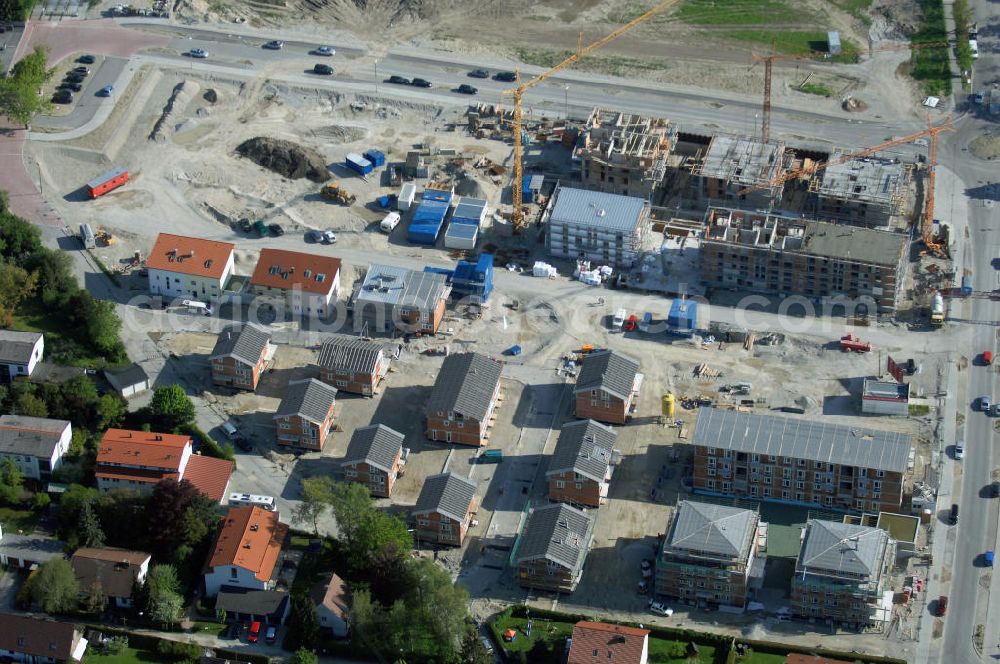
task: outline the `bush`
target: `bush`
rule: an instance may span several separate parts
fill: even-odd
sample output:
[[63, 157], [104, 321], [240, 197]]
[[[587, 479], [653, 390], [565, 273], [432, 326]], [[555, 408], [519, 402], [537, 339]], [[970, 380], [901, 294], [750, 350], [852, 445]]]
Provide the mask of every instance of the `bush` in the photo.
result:
[[196, 661], [200, 659], [203, 651], [203, 647], [195, 643], [184, 643], [167, 640], [160, 640], [156, 646], [156, 651], [167, 659], [174, 662], [189, 661]]
[[185, 429], [185, 433], [200, 440], [201, 446], [201, 454], [205, 456], [233, 461], [235, 462], [235, 452], [233, 446], [229, 444], [225, 444], [221, 445], [194, 424], [190, 424]]

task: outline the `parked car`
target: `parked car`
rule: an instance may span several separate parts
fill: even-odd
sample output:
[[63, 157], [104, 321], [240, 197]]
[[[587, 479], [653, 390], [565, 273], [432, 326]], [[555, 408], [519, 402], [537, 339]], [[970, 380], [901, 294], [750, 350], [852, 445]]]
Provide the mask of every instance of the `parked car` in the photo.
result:
[[275, 643], [277, 636], [277, 627], [273, 625], [269, 625], [266, 629], [265, 636], [265, 642], [269, 644]]
[[995, 498], [1000, 497], [1000, 482], [995, 481], [990, 484], [990, 493], [991, 497]]
[[504, 72], [499, 72], [494, 76], [494, 80], [499, 81], [512, 82], [517, 80], [517, 76], [515, 72], [506, 71]]
[[663, 602], [656, 600], [652, 600], [649, 605], [649, 609], [652, 613], [668, 617], [672, 615], [673, 611], [672, 608], [667, 607]]
[[960, 460], [964, 458], [964, 443], [961, 439], [955, 442], [954, 451], [954, 457], [956, 460]]
[[991, 407], [991, 397], [988, 395], [982, 395], [979, 400], [980, 405], [980, 409], [984, 412], [989, 412]]
[[263, 49], [274, 50], [279, 50], [283, 49], [284, 42], [280, 40], [272, 40], [263, 44]]
[[982, 361], [984, 365], [988, 366], [992, 364], [993, 357], [992, 352], [987, 350], [982, 353]]
[[990, 567], [994, 567], [994, 551], [990, 550], [985, 552], [984, 557], [984, 561], [986, 566]]
[[65, 81], [60, 83], [57, 89], [62, 90], [68, 90], [74, 92], [79, 92], [82, 90], [82, 86], [78, 83], [74, 82]]
[[330, 57], [335, 55], [335, 49], [328, 46], [318, 46], [313, 52], [314, 55], [321, 56]]
[[85, 76], [71, 72], [64, 77], [64, 81], [70, 82], [81, 83], [85, 80]]
[[304, 238], [306, 242], [322, 242], [323, 236], [322, 232], [313, 230], [311, 230], [306, 232]]
[[284, 233], [284, 229], [277, 223], [272, 223], [267, 226], [270, 233], [275, 236], [282, 236]]
[[242, 451], [247, 452], [251, 452], [255, 450], [253, 443], [248, 439], [241, 434], [239, 434], [234, 440], [236, 447]]
[[490, 655], [494, 654], [494, 649], [491, 639], [486, 635], [480, 635], [480, 640], [486, 653]]
[[390, 83], [394, 84], [407, 85], [411, 84], [410, 80], [404, 77], [396, 75], [392, 75], [386, 80]]
[[333, 231], [327, 230], [322, 233], [322, 237], [321, 241], [325, 244], [335, 244], [337, 241], [337, 235]]
[[94, 64], [96, 60], [95, 56], [90, 54], [85, 54], [76, 59], [78, 63], [85, 64]]
[[56, 91], [52, 98], [52, 103], [63, 104], [68, 104], [72, 103], [73, 99], [72, 93], [68, 90], [63, 89]]
[[468, 76], [474, 78], [485, 79], [489, 78], [489, 71], [484, 69], [476, 69], [469, 72]]
[[95, 95], [102, 97], [110, 97], [113, 91], [113, 85], [106, 85], [99, 90]]
[[476, 87], [466, 84], [461, 84], [457, 89], [457, 93], [465, 94], [474, 95], [478, 93], [478, 89]]
[[73, 68], [72, 72], [86, 76], [91, 72], [90, 68], [83, 66], [78, 66]]
[[260, 621], [254, 621], [251, 625], [249, 631], [247, 641], [248, 639], [248, 643], [256, 643], [258, 642], [262, 625]]
[[334, 70], [331, 66], [324, 64], [318, 63], [313, 66], [313, 73], [321, 75], [334, 75]]
[[958, 520], [959, 508], [958, 504], [952, 504], [951, 507], [949, 517], [949, 521], [951, 525], [956, 525]]
[[199, 48], [194, 48], [189, 51], [190, 57], [204, 59], [209, 57], [209, 52], [203, 49]]
[[943, 595], [937, 599], [937, 601], [935, 609], [935, 613], [938, 617], [942, 617], [946, 615], [948, 604], [948, 597]]
[[413, 78], [410, 84], [416, 87], [427, 88], [431, 88], [432, 86], [431, 82], [421, 78]]

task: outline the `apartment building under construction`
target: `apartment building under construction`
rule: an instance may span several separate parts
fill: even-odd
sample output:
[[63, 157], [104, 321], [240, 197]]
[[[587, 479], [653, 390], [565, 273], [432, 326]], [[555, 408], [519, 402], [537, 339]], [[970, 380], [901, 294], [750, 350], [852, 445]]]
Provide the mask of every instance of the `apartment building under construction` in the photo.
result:
[[666, 119], [595, 107], [586, 123], [581, 145], [575, 152], [581, 161], [584, 188], [623, 195], [651, 199], [653, 193], [663, 182], [667, 171], [669, 158], [675, 142], [675, 130]]
[[717, 135], [712, 137], [700, 158], [696, 159], [692, 168], [692, 193], [703, 205], [723, 205], [737, 203], [744, 207], [769, 209], [780, 201], [783, 186], [772, 182], [783, 173], [789, 161], [783, 142], [773, 140], [766, 143], [754, 138]]
[[[912, 165], [901, 163], [898, 159], [871, 156], [834, 164], [826, 168], [810, 181], [809, 190], [815, 197], [815, 213], [817, 217], [867, 227], [889, 227], [893, 217], [903, 213]], [[831, 155], [831, 161], [836, 161], [842, 155], [836, 152]]]
[[799, 294], [815, 298], [845, 297], [874, 299], [879, 313], [895, 311], [904, 280], [906, 264], [904, 257], [909, 242], [907, 234], [832, 223], [724, 208], [710, 208], [706, 216], [705, 234], [701, 246], [701, 268], [703, 280], [711, 286], [769, 293]]

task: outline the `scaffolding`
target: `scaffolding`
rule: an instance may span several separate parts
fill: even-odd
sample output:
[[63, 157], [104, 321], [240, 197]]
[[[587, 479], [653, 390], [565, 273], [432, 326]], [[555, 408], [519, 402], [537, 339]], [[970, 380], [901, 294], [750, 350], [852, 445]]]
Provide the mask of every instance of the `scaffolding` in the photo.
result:
[[675, 130], [665, 118], [646, 116], [595, 107], [586, 121], [582, 144], [576, 152], [583, 164], [584, 180], [589, 185], [605, 191], [649, 198], [651, 194], [665, 179], [669, 158], [675, 142]]

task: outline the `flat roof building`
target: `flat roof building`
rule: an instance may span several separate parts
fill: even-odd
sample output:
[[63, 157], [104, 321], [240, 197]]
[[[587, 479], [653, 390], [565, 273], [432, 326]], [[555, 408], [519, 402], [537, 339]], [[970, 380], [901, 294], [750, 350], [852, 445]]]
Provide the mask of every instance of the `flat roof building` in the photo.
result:
[[649, 231], [650, 221], [650, 203], [643, 198], [558, 186], [547, 209], [548, 231], [545, 238], [549, 253], [556, 257], [570, 259], [587, 259], [599, 265], [631, 267], [637, 260]]
[[706, 217], [706, 226], [700, 254], [703, 280], [711, 286], [769, 293], [795, 293], [818, 298], [870, 298], [879, 312], [895, 311], [906, 268], [905, 254], [910, 240], [905, 234], [802, 219], [761, 212], [751, 212], [726, 208], [710, 208]]
[[[762, 186], [781, 175], [786, 166], [785, 144], [780, 141], [771, 141], [764, 143], [755, 138], [726, 135], [715, 135], [710, 141], [702, 158], [696, 164], [692, 172], [696, 195], [706, 204], [740, 201], [747, 207], [766, 208], [780, 200], [782, 189], [781, 185]], [[743, 195], [739, 194], [746, 187], [760, 187]]]
[[[888, 227], [893, 217], [903, 212], [911, 168], [897, 159], [874, 156], [867, 156], [828, 166], [811, 181], [810, 190], [816, 194], [816, 213], [817, 217], [870, 227]], [[835, 161], [843, 157], [843, 152], [833, 152], [830, 160]]]

